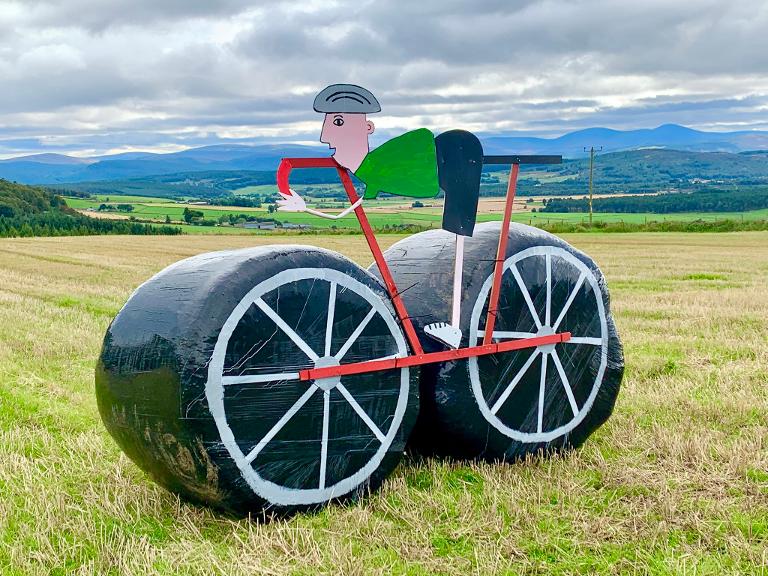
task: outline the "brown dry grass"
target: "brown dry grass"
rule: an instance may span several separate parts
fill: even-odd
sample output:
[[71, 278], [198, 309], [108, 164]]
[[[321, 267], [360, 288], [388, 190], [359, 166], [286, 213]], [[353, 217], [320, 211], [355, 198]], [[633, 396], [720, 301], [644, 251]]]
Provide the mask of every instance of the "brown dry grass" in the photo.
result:
[[579, 235], [567, 239], [593, 256], [606, 272], [628, 365], [624, 385], [613, 418], [578, 451], [559, 457], [508, 465], [409, 461], [400, 466], [380, 492], [359, 503], [268, 524], [228, 519], [186, 504], [154, 485], [118, 450], [100, 423], [93, 395], [93, 367], [108, 323], [135, 286], [169, 263], [200, 252], [272, 242], [316, 244], [339, 250], [364, 265], [369, 261], [362, 237], [109, 237], [0, 240], [0, 573], [5, 574], [497, 574], [768, 574], [768, 233]]

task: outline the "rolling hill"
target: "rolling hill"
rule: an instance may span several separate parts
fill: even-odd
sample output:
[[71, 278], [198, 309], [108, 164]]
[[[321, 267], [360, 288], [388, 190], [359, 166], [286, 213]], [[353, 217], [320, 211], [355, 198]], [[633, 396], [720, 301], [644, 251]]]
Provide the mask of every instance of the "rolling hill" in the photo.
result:
[[[644, 149], [601, 154], [595, 160], [595, 193], [606, 194], [667, 192], [671, 190], [686, 191], [728, 187], [733, 188], [768, 187], [768, 151], [748, 152], [736, 154], [720, 152], [691, 152], [661, 149]], [[132, 178], [55, 185], [65, 196], [72, 191], [87, 194], [157, 196], [171, 198], [198, 198], [205, 199], [225, 197], [240, 189], [256, 186], [269, 186], [271, 190], [261, 189], [261, 195], [274, 193], [275, 171], [223, 170], [223, 171], [189, 172]], [[523, 166], [517, 195], [551, 196], [584, 194], [588, 191], [589, 159], [566, 160], [560, 165], [536, 166]], [[500, 196], [506, 193], [506, 166], [489, 166], [481, 188], [481, 196]], [[294, 185], [338, 184], [338, 177], [332, 169], [318, 170], [298, 170], [291, 176]], [[341, 186], [326, 190], [330, 195], [345, 197]]]
[[17, 184], [0, 179], [0, 237], [57, 236], [111, 234], [180, 234], [180, 228], [168, 226], [155, 226], [122, 220], [102, 220], [90, 218], [70, 209], [62, 198], [46, 189]]
[[[693, 152], [661, 149], [645, 149], [603, 154], [596, 158], [594, 172], [596, 191], [602, 193], [649, 193], [673, 190], [687, 191], [705, 188], [768, 186], [768, 154], [758, 153]], [[539, 181], [537, 188], [540, 194], [555, 195], [585, 193], [588, 189], [589, 159], [568, 160], [558, 167], [552, 167], [552, 171], [563, 178]], [[523, 171], [521, 179], [529, 178]]]
[[[0, 160], [0, 178], [30, 184], [53, 184], [137, 179], [161, 175], [218, 171], [274, 171], [282, 157], [327, 156], [328, 150], [325, 146], [225, 144], [196, 148], [174, 153], [162, 154], [135, 152], [88, 158], [77, 158], [56, 154], [43, 154]], [[497, 135], [481, 135], [486, 153], [491, 154], [560, 154], [567, 158], [580, 158], [584, 156], [584, 146], [602, 146], [605, 152], [633, 150], [644, 148], [673, 149], [690, 152], [721, 152], [736, 153], [751, 150], [768, 151], [768, 132], [739, 132], [723, 133], [703, 132], [676, 125], [665, 125], [651, 130], [620, 131], [601, 128], [582, 130], [551, 139]]]

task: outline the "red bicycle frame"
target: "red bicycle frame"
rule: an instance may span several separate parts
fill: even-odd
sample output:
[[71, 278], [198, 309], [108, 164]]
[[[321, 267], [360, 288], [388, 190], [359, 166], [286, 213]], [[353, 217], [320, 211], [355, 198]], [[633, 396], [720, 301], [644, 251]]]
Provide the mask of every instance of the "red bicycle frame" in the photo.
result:
[[[566, 332], [499, 343], [492, 343], [493, 330], [495, 323], [512, 210], [520, 164], [553, 164], [562, 162], [561, 156], [484, 156], [484, 164], [512, 164], [507, 190], [504, 215], [494, 267], [493, 280], [483, 341], [482, 345], [425, 354], [379, 245], [362, 206], [358, 205], [354, 211], [383, 280], [413, 354], [406, 357], [345, 364], [344, 365], [300, 370], [299, 375], [301, 380], [310, 380], [393, 369], [468, 358], [565, 342], [570, 339], [571, 334]], [[289, 195], [289, 174], [293, 168], [333, 168], [337, 170], [349, 200], [353, 205], [360, 200], [347, 170], [341, 166], [332, 158], [287, 158], [282, 160], [277, 172], [278, 189]]]

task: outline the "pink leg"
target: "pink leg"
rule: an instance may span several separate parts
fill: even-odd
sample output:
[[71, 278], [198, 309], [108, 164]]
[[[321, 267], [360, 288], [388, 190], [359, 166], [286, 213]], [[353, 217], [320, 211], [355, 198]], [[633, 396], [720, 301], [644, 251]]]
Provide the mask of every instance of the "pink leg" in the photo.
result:
[[464, 241], [464, 236], [456, 234], [456, 240], [455, 263], [453, 285], [452, 318], [452, 326], [458, 330], [460, 327], [460, 308], [462, 288], [463, 263]]
[[430, 324], [424, 327], [424, 332], [431, 337], [454, 349], [458, 349], [461, 343], [462, 335], [460, 326], [461, 312], [460, 307], [462, 292], [463, 257], [464, 247], [464, 236], [456, 235], [456, 246], [452, 303], [452, 319], [450, 325], [444, 322], [438, 322]]

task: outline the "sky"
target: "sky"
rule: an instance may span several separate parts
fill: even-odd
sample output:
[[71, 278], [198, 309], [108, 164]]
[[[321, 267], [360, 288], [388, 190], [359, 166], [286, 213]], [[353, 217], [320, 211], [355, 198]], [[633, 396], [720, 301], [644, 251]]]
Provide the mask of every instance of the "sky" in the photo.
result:
[[0, 159], [27, 153], [52, 152], [89, 156], [131, 151], [174, 151], [206, 144], [316, 142], [322, 119], [312, 109], [313, 96], [329, 83], [357, 83], [373, 91], [383, 110], [372, 118], [377, 126], [373, 144], [412, 128], [467, 129], [482, 135], [503, 134], [551, 137], [586, 127], [600, 126], [618, 129], [651, 128], [670, 122], [710, 131], [768, 130], [768, 3], [763, 0], [441, 0], [397, 1], [115, 0], [0, 0]]

